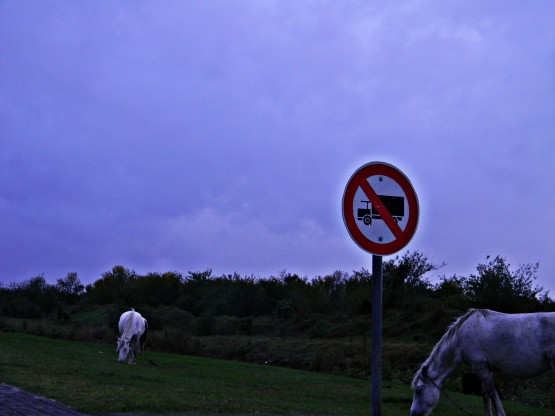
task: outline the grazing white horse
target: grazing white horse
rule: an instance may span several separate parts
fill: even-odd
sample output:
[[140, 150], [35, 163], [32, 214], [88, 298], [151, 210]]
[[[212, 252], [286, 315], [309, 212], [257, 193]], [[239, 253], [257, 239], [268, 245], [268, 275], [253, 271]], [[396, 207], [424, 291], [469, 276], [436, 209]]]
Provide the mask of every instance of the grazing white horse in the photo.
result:
[[492, 371], [498, 371], [520, 378], [531, 378], [555, 369], [555, 313], [506, 314], [484, 309], [471, 309], [464, 315], [458, 318], [447, 330], [415, 375], [412, 384], [414, 395], [410, 412], [411, 416], [428, 416], [439, 399], [441, 384], [459, 363], [464, 362], [470, 365], [481, 381], [486, 416], [492, 416], [492, 403], [497, 416], [506, 416], [492, 377]]
[[[119, 323], [119, 331], [121, 336], [117, 340], [117, 344], [118, 362], [123, 363], [127, 360], [128, 364], [135, 364], [135, 354], [141, 351], [141, 341], [144, 341], [148, 327], [148, 323], [140, 314], [132, 309], [131, 310], [123, 313], [120, 318]], [[144, 343], [143, 345], [143, 354], [144, 352]]]

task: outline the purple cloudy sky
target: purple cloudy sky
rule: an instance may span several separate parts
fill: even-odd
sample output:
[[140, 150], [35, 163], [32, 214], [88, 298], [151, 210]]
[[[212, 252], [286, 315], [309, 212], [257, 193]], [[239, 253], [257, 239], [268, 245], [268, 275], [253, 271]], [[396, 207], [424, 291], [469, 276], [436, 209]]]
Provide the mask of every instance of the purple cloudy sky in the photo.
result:
[[234, 273], [267, 277], [285, 269], [307, 277], [371, 267], [371, 257], [352, 242], [342, 221], [341, 201], [347, 180], [360, 165], [377, 160], [397, 165], [410, 179], [419, 197], [421, 213], [418, 229], [407, 249], [422, 251], [438, 263], [448, 263], [435, 276], [468, 275], [489, 255], [502, 255], [513, 265], [540, 262], [538, 284], [555, 290], [555, 4], [551, 1], [420, 1], [133, 1], [0, 1], [0, 280], [5, 284], [42, 274], [51, 282], [75, 271], [83, 282], [91, 282], [119, 263], [140, 273], [213, 269], [215, 274]]

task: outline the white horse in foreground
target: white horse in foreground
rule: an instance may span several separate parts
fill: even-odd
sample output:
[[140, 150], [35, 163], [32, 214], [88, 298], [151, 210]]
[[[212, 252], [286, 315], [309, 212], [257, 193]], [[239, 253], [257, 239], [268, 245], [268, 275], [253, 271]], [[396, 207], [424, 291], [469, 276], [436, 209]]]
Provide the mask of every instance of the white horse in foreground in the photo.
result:
[[471, 366], [481, 381], [486, 416], [492, 416], [491, 404], [499, 416], [506, 416], [492, 377], [492, 371], [497, 371], [521, 378], [531, 378], [555, 369], [555, 313], [506, 314], [484, 309], [471, 309], [464, 315], [458, 318], [447, 330], [415, 375], [412, 384], [414, 395], [410, 412], [411, 416], [428, 416], [439, 399], [441, 384], [459, 363], [464, 362]]
[[[144, 341], [148, 327], [148, 323], [140, 314], [132, 309], [131, 310], [123, 313], [120, 318], [119, 323], [119, 331], [121, 336], [117, 340], [117, 344], [118, 362], [123, 363], [127, 360], [128, 364], [135, 364], [135, 355], [141, 351], [141, 341]], [[143, 345], [143, 354], [144, 352], [144, 343]]]

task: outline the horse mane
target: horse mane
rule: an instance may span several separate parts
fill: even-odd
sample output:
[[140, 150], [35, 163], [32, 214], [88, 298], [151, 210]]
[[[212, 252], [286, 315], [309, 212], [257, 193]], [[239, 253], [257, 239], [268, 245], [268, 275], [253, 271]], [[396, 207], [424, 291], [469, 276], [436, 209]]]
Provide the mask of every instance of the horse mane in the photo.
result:
[[450, 343], [459, 332], [463, 324], [470, 318], [477, 314], [480, 314], [487, 319], [489, 311], [486, 309], [469, 309], [465, 314], [457, 318], [447, 329], [441, 339], [437, 342], [429, 356], [421, 365], [415, 374], [411, 385], [414, 389], [418, 380], [422, 375], [422, 373], [429, 363], [435, 359], [441, 350], [446, 344]]

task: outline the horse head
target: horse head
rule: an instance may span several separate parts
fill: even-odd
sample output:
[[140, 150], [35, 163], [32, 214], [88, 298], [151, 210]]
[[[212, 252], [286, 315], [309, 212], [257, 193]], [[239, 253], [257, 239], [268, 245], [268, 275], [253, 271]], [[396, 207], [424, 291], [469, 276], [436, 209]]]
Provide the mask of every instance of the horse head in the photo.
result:
[[130, 340], [124, 337], [118, 337], [117, 340], [117, 347], [116, 352], [118, 355], [118, 362], [123, 363], [125, 362], [130, 351]]
[[432, 410], [439, 400], [440, 396], [440, 388], [430, 377], [427, 372], [427, 367], [423, 366], [414, 378], [412, 385], [414, 392], [413, 400], [410, 412], [410, 416], [428, 416], [432, 411]]

